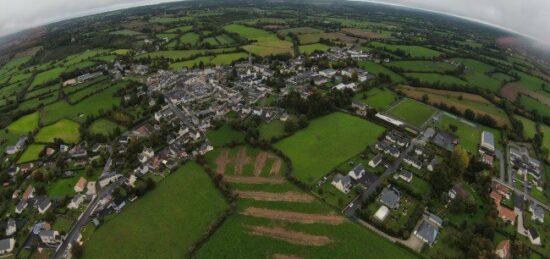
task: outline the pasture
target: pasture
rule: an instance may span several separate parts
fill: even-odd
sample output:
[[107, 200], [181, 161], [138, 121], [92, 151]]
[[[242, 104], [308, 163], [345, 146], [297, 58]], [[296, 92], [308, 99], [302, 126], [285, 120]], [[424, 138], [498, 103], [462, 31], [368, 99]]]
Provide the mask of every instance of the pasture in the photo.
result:
[[[83, 258], [185, 258], [189, 250], [208, 230], [215, 221], [228, 206], [219, 192], [213, 185], [211, 180], [201, 167], [195, 163], [191, 162], [182, 166], [164, 180], [160, 182], [154, 190], [129, 205], [120, 213], [106, 222], [92, 234], [90, 240], [86, 241]], [[124, 239], [125, 246], [113, 246], [113, 243], [117, 243]]]
[[541, 115], [544, 116], [550, 116], [550, 109], [548, 109], [548, 105], [546, 105], [533, 98], [532, 97], [527, 95], [521, 94], [518, 101], [520, 105], [521, 105], [528, 111], [535, 111]]
[[275, 148], [279, 149], [291, 159], [293, 166], [293, 176], [306, 184], [311, 185], [337, 165], [361, 151], [368, 146], [374, 143], [379, 136], [384, 132], [384, 128], [368, 121], [356, 117], [341, 113], [334, 113], [311, 121], [308, 127], [299, 131], [293, 135], [280, 141], [275, 144]]
[[56, 67], [58, 68], [53, 68], [49, 70], [40, 73], [35, 76], [31, 86], [32, 87], [46, 83], [50, 82], [59, 78], [59, 77], [65, 70], [65, 68], [61, 67]]
[[93, 122], [89, 127], [89, 131], [93, 134], [97, 134], [107, 136], [108, 136], [116, 131], [117, 127], [121, 132], [126, 130], [126, 128], [112, 121], [107, 119], [102, 118]]
[[411, 58], [434, 58], [438, 57], [444, 53], [435, 50], [420, 46], [408, 45], [394, 45], [378, 42], [369, 42], [369, 46], [391, 52], [396, 52], [401, 51]]
[[369, 106], [371, 108], [380, 109], [384, 109], [388, 108], [391, 104], [395, 102], [398, 98], [396, 94], [390, 90], [382, 88], [372, 88], [365, 92], [359, 92], [354, 95], [353, 100], [358, 101]]
[[38, 160], [40, 154], [45, 147], [45, 145], [37, 144], [30, 144], [25, 150], [22, 154], [17, 162], [17, 163], [21, 164], [24, 163]]
[[237, 33], [241, 36], [252, 41], [252, 44], [247, 45], [243, 47], [246, 51], [259, 56], [265, 56], [283, 54], [292, 54], [292, 43], [287, 41], [278, 39], [275, 34], [267, 31], [239, 24], [232, 24], [224, 26], [224, 29], [229, 32]]
[[450, 75], [434, 73], [404, 73], [403, 75], [409, 78], [415, 79], [419, 81], [420, 83], [425, 84], [432, 85], [455, 86], [455, 85], [460, 86], [467, 86], [468, 84], [467, 82], [456, 77]]
[[322, 39], [331, 40], [336, 38], [336, 36], [332, 34], [326, 33], [309, 33], [307, 34], [302, 34], [298, 35], [298, 39], [300, 44], [304, 44], [305, 45], [310, 44], [317, 43]]
[[436, 112], [436, 109], [432, 107], [422, 103], [416, 101], [411, 99], [404, 99], [397, 104], [386, 111], [386, 115], [387, 114], [408, 124], [417, 128], [421, 128], [424, 123], [430, 119], [432, 115]]
[[187, 44], [192, 46], [197, 44], [199, 40], [199, 36], [198, 34], [193, 32], [190, 32], [183, 35], [179, 38], [180, 43], [183, 44]]
[[400, 75], [381, 65], [373, 62], [371, 61], [360, 61], [359, 64], [360, 67], [366, 70], [370, 73], [376, 75], [383, 74], [389, 76], [392, 82], [395, 83], [401, 83], [405, 81], [405, 79]]
[[60, 139], [67, 143], [77, 143], [80, 139], [80, 134], [79, 130], [81, 125], [71, 120], [66, 119], [62, 119], [53, 124], [44, 127], [37, 133], [35, 137], [35, 141], [41, 143], [53, 143], [55, 139]]
[[284, 127], [284, 123], [278, 120], [275, 120], [269, 123], [262, 123], [259, 127], [259, 132], [260, 138], [266, 140], [270, 140], [274, 137], [279, 137], [284, 135], [285, 133]]
[[320, 51], [322, 52], [327, 51], [330, 47], [326, 45], [319, 43], [313, 43], [315, 44], [301, 45], [299, 47], [299, 51], [300, 53], [308, 55], [316, 51]]
[[17, 120], [11, 123], [7, 128], [10, 132], [20, 134], [27, 134], [27, 133], [32, 131], [37, 128], [38, 128], [39, 116], [38, 112], [35, 112], [21, 117]]
[[466, 66], [466, 71], [464, 77], [469, 84], [482, 89], [486, 89], [492, 92], [497, 93], [504, 82], [492, 77], [488, 76], [487, 74], [492, 72], [496, 69], [494, 67], [478, 61], [471, 59], [453, 59], [454, 61], [462, 63]]
[[212, 129], [207, 132], [207, 137], [210, 142], [214, 147], [218, 147], [223, 146], [229, 144], [233, 142], [239, 143], [244, 142], [244, 133], [241, 132], [234, 129], [229, 125], [226, 124], [221, 127], [217, 129]]
[[525, 137], [529, 138], [533, 138], [536, 133], [537, 133], [536, 124], [535, 122], [531, 120], [521, 116], [515, 116], [515, 118], [521, 122], [523, 126], [523, 133]]
[[443, 73], [452, 71], [456, 69], [456, 67], [446, 62], [434, 61], [415, 60], [413, 61], [393, 61], [385, 64], [391, 68], [398, 69], [402, 71], [409, 72], [430, 72]]

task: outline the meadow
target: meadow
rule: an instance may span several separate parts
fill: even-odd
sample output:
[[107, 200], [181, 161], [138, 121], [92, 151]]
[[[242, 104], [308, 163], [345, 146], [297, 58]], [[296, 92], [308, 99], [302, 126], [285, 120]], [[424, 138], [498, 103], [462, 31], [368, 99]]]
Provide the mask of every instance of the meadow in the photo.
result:
[[18, 164], [34, 161], [39, 159], [39, 156], [42, 151], [45, 147], [45, 145], [37, 144], [30, 144], [22, 154], [17, 162]]
[[240, 143], [244, 142], [244, 133], [236, 130], [231, 127], [231, 126], [226, 124], [221, 127], [217, 129], [213, 129], [208, 131], [206, 135], [211, 144], [215, 147], [220, 147], [229, 144], [233, 142]]
[[7, 129], [13, 133], [21, 134], [22, 135], [32, 131], [37, 128], [38, 128], [39, 116], [38, 112], [35, 112], [21, 117], [17, 120], [11, 123], [7, 128]]
[[413, 60], [408, 61], [391, 61], [385, 65], [392, 68], [396, 68], [403, 71], [412, 72], [432, 72], [441, 73], [453, 71], [457, 68], [451, 64], [445, 62], [437, 61]]
[[365, 104], [372, 108], [379, 109], [385, 109], [389, 107], [393, 103], [397, 100], [397, 95], [390, 90], [382, 88], [372, 88], [365, 92], [359, 92], [354, 95], [353, 100], [355, 100]]
[[545, 116], [550, 116], [550, 109], [548, 109], [548, 107], [537, 100], [527, 95], [520, 94], [519, 99], [518, 103], [519, 102], [527, 111], [537, 111], [540, 115]]
[[515, 118], [522, 122], [523, 128], [523, 132], [525, 137], [529, 138], [533, 138], [536, 133], [537, 133], [536, 124], [535, 122], [531, 120], [521, 116], [515, 116]]
[[393, 52], [400, 50], [402, 51], [412, 58], [434, 58], [443, 54], [438, 51], [424, 47], [420, 46], [408, 45], [392, 45], [379, 42], [370, 42], [369, 45], [375, 48], [384, 49]]
[[330, 47], [326, 45], [319, 43], [313, 43], [315, 44], [301, 45], [299, 47], [300, 54], [301, 53], [308, 55], [314, 52], [315, 51], [323, 51], [321, 52], [327, 51]]
[[292, 43], [287, 41], [278, 39], [275, 34], [267, 31], [251, 27], [239, 24], [232, 24], [224, 26], [224, 29], [229, 32], [237, 33], [241, 36], [248, 39], [253, 41], [253, 43], [242, 47], [244, 49], [253, 54], [260, 56], [265, 56], [283, 54], [292, 54]]
[[497, 93], [504, 82], [497, 79], [489, 76], [487, 74], [492, 72], [496, 69], [494, 67], [481, 62], [476, 60], [468, 59], [453, 59], [454, 61], [462, 63], [466, 66], [466, 71], [464, 77], [469, 84], [482, 89], [486, 89], [492, 92]]
[[80, 134], [79, 130], [81, 125], [71, 120], [65, 119], [61, 119], [55, 123], [44, 127], [37, 133], [35, 137], [35, 141], [41, 143], [53, 143], [55, 139], [60, 139], [67, 143], [77, 143], [80, 139]]
[[405, 76], [419, 80], [422, 84], [430, 84], [428, 85], [440, 84], [446, 86], [452, 86], [456, 85], [461, 86], [467, 86], [468, 83], [456, 77], [450, 75], [434, 73], [404, 73]]
[[89, 127], [89, 131], [93, 134], [97, 134], [101, 135], [108, 136], [112, 133], [118, 128], [121, 132], [126, 130], [126, 128], [112, 121], [107, 119], [102, 118], [93, 122]]
[[59, 77], [65, 70], [65, 68], [61, 67], [56, 67], [58, 68], [53, 68], [49, 70], [40, 73], [35, 76], [33, 81], [31, 85], [31, 87], [42, 84], [50, 82], [59, 78]]
[[359, 64], [360, 67], [366, 70], [370, 73], [376, 75], [383, 74], [389, 76], [392, 82], [397, 83], [401, 83], [405, 81], [405, 79], [400, 75], [381, 65], [373, 62], [371, 61], [360, 61]]
[[[470, 122], [467, 122], [451, 114], [445, 113], [441, 118], [436, 125], [447, 132], [454, 134], [459, 140], [459, 144], [468, 151], [472, 154], [478, 154], [478, 145], [480, 142], [482, 129], [478, 127], [474, 124]], [[450, 125], [457, 127], [457, 130], [453, 132]]]
[[317, 180], [343, 161], [356, 154], [368, 146], [374, 143], [379, 136], [384, 132], [384, 128], [368, 121], [352, 116], [341, 113], [334, 113], [311, 121], [308, 127], [299, 131], [293, 135], [280, 141], [275, 144], [275, 148], [279, 149], [291, 159], [293, 167], [293, 176], [305, 183], [312, 186]]
[[279, 137], [284, 135], [285, 133], [284, 127], [284, 123], [278, 120], [276, 120], [269, 123], [263, 123], [258, 127], [260, 138], [266, 140], [270, 140], [274, 137]]
[[435, 108], [411, 99], [404, 99], [397, 104], [386, 111], [387, 114], [408, 124], [418, 128], [421, 128], [424, 123], [430, 119], [432, 115], [436, 112]]
[[[219, 192], [213, 185], [211, 180], [201, 167], [195, 163], [191, 162], [182, 166], [157, 185], [154, 191], [150, 192], [136, 201], [127, 205], [123, 211], [97, 228], [86, 245], [83, 258], [182, 258], [186, 257], [191, 247], [197, 242], [228, 206]], [[124, 246], [116, 246], [112, 245], [124, 239]]]

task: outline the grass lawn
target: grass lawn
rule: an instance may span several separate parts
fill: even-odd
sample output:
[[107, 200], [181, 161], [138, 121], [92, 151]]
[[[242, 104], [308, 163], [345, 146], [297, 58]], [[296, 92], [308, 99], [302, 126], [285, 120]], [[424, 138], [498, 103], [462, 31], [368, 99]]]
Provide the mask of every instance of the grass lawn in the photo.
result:
[[[203, 235], [226, 208], [227, 204], [208, 176], [198, 164], [190, 162], [181, 167], [166, 179], [159, 183], [156, 189], [130, 204], [118, 215], [106, 222], [94, 232], [84, 249], [84, 258], [184, 258], [193, 244]], [[124, 245], [120, 246], [112, 245], [120, 242], [124, 239]]]
[[47, 143], [53, 143], [55, 139], [62, 139], [66, 143], [77, 143], [80, 139], [80, 131], [79, 133], [80, 124], [71, 120], [63, 119], [51, 125], [44, 127], [36, 134], [35, 139], [36, 142]]
[[326, 45], [319, 43], [313, 43], [315, 44], [301, 45], [299, 47], [299, 51], [300, 53], [308, 55], [314, 52], [315, 51], [327, 51], [330, 47]]
[[[478, 146], [480, 142], [481, 136], [481, 128], [476, 127], [467, 123], [453, 115], [445, 113], [439, 121], [438, 120], [437, 126], [441, 129], [453, 134], [459, 138], [459, 144], [472, 154], [477, 154]], [[450, 129], [450, 125], [453, 125], [457, 127], [456, 133]]]
[[21, 117], [17, 120], [11, 123], [7, 128], [7, 129], [13, 133], [22, 134], [26, 134], [31, 131], [39, 127], [38, 126], [39, 116], [38, 112], [35, 112]]
[[98, 134], [107, 136], [115, 131], [116, 128], [118, 128], [122, 131], [126, 130], [126, 128], [122, 126], [121, 126], [114, 122], [103, 118], [102, 118], [93, 122], [89, 127], [90, 133], [94, 134]]
[[37, 144], [30, 144], [26, 149], [21, 156], [18, 161], [18, 163], [24, 163], [37, 160], [39, 159], [39, 156], [43, 149], [44, 149], [45, 145]]
[[381, 88], [372, 88], [365, 92], [360, 92], [354, 95], [353, 99], [357, 101], [361, 102], [367, 105], [372, 108], [379, 109], [385, 109], [389, 107], [397, 98], [396, 94], [389, 90]]
[[384, 128], [365, 120], [342, 113], [334, 113], [312, 121], [311, 121], [308, 127], [281, 141], [275, 144], [275, 147], [279, 149], [289, 157], [293, 164], [293, 175], [300, 180], [309, 185], [313, 185], [318, 179], [327, 173], [333, 168], [375, 142], [378, 137], [384, 132]]
[[243, 142], [244, 140], [244, 133], [241, 132], [233, 129], [231, 126], [226, 124], [219, 128], [214, 130], [213, 129], [208, 131], [207, 133], [207, 137], [213, 146], [218, 147], [235, 142]]
[[401, 83], [405, 81], [405, 79], [400, 75], [381, 65], [373, 62], [371, 61], [360, 61], [359, 64], [360, 67], [366, 70], [370, 73], [376, 75], [383, 74], [389, 76], [392, 82], [397, 83]]
[[285, 132], [284, 127], [284, 123], [278, 120], [275, 120], [269, 123], [262, 123], [259, 127], [259, 131], [260, 137], [261, 139], [270, 140], [274, 137], [278, 137], [283, 135]]
[[436, 112], [435, 108], [411, 99], [403, 99], [401, 102], [389, 109], [386, 113], [415, 127], [419, 128]]
[[82, 176], [88, 180], [95, 181], [101, 175], [103, 168], [99, 167], [94, 169], [94, 171], [91, 177], [86, 177], [84, 169], [81, 169], [73, 172], [76, 173], [71, 177], [65, 177], [56, 179], [53, 183], [48, 184], [46, 188], [47, 194], [51, 197], [59, 197], [70, 196], [75, 195], [74, 186]]
[[531, 120], [521, 116], [516, 116], [515, 118], [518, 120], [522, 122], [523, 128], [523, 133], [525, 137], [529, 138], [533, 138], [537, 131], [535, 122]]

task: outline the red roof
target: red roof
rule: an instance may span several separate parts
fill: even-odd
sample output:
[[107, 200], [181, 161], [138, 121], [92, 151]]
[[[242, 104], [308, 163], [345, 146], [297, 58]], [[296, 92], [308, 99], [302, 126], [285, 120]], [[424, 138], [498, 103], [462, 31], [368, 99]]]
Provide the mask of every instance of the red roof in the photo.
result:
[[25, 200], [27, 200], [34, 191], [34, 187], [31, 185], [29, 185], [25, 191], [22, 198]]
[[495, 251], [500, 258], [508, 258], [510, 254], [509, 255], [510, 247], [510, 240], [502, 240], [497, 246], [496, 251]]
[[499, 206], [502, 199], [502, 195], [499, 193], [495, 191], [492, 191], [490, 194], [490, 196], [495, 202], [498, 208], [498, 206]]
[[499, 217], [503, 219], [504, 221], [508, 221], [515, 222], [517, 215], [514, 211], [503, 206], [500, 206], [499, 209]]

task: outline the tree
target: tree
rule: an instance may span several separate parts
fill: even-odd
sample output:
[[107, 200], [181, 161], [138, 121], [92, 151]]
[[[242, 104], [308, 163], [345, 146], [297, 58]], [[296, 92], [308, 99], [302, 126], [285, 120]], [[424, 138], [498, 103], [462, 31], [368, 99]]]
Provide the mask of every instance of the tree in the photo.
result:
[[93, 170], [92, 166], [88, 164], [87, 166], [86, 164], [85, 170], [85, 174], [87, 177], [91, 177], [93, 174]]
[[76, 241], [72, 243], [71, 249], [71, 253], [74, 258], [81, 258], [83, 254], [83, 247]]
[[452, 152], [450, 164], [451, 168], [457, 176], [461, 177], [467, 168], [468, 168], [470, 160], [469, 156], [467, 152], [462, 146], [458, 145], [457, 145]]

